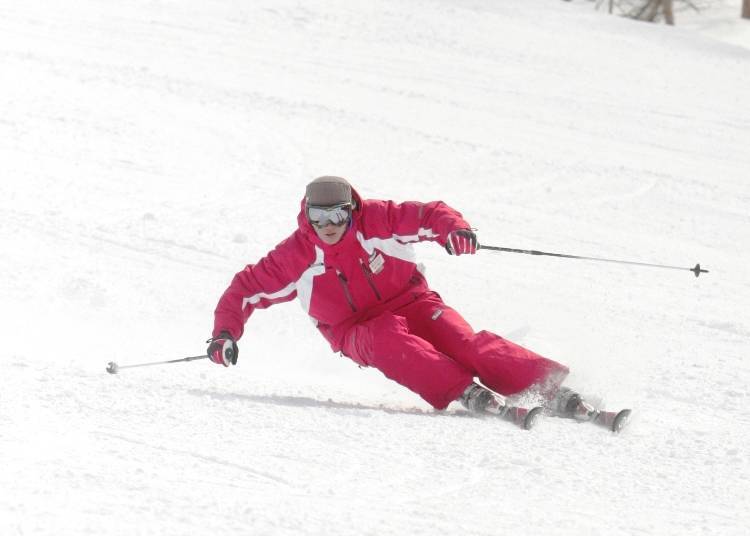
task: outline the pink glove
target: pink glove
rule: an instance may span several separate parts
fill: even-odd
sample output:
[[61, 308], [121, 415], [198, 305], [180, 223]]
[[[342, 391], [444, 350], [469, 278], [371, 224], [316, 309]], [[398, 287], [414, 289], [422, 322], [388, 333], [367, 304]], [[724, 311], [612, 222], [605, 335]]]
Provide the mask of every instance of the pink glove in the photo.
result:
[[448, 235], [448, 239], [445, 247], [449, 255], [475, 254], [478, 244], [476, 234], [470, 229], [463, 229], [453, 231]]
[[222, 331], [219, 337], [209, 339], [209, 345], [207, 349], [207, 353], [210, 359], [215, 363], [227, 367], [231, 364], [236, 366], [238, 355], [238, 348], [236, 343], [228, 332]]

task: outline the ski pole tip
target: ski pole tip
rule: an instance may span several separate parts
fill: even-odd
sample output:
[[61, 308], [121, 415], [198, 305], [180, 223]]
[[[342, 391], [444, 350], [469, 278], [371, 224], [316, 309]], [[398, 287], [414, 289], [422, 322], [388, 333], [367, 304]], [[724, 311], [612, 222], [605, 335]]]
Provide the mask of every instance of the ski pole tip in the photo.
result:
[[114, 362], [109, 362], [107, 367], [106, 369], [108, 373], [113, 374], [117, 374], [119, 368], [117, 364]]
[[703, 269], [701, 269], [699, 262], [698, 264], [697, 264], [690, 270], [696, 275], [694, 276], [699, 277], [700, 273], [707, 273], [710, 271]]

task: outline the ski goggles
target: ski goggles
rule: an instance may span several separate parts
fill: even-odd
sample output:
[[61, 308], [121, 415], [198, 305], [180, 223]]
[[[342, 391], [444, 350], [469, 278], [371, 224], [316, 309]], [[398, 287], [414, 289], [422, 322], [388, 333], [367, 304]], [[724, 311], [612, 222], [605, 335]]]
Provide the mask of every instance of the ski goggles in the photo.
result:
[[351, 217], [352, 203], [346, 203], [338, 205], [326, 207], [310, 206], [306, 208], [308, 221], [314, 226], [318, 228], [322, 228], [330, 224], [337, 226], [341, 226], [347, 223]]

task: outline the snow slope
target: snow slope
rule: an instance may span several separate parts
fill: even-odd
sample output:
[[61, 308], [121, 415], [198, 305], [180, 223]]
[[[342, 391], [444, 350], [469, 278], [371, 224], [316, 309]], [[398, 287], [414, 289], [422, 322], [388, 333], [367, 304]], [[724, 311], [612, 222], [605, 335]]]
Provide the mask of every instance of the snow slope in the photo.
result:
[[[141, 0], [126, 2], [0, 1], [0, 317], [4, 342], [0, 360], [0, 534], [511, 534], [518, 535], [745, 534], [750, 522], [748, 443], [750, 204], [750, 51], [679, 28], [641, 24], [554, 0], [197, 1]], [[234, 273], [263, 254], [291, 232], [305, 183], [321, 174], [344, 174], [367, 197], [445, 201], [461, 210], [486, 244], [709, 268], [708, 274], [498, 253], [452, 258], [430, 243], [418, 248], [432, 285], [478, 329], [490, 329], [571, 366], [570, 384], [614, 407], [634, 407], [634, 423], [618, 437], [593, 427], [548, 419], [533, 433], [467, 414], [456, 404], [439, 414], [411, 393], [331, 352], [295, 303], [256, 313], [240, 343], [239, 365], [227, 370], [202, 361], [105, 373], [108, 360], [126, 364], [201, 354], [211, 328], [214, 304]]]

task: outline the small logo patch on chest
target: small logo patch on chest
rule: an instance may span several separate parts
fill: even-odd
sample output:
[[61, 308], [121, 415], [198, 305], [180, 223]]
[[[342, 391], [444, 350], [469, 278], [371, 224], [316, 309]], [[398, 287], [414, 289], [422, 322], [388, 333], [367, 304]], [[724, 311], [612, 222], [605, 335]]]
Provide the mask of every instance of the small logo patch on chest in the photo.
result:
[[369, 259], [369, 266], [370, 270], [373, 274], [377, 274], [381, 272], [384, 267], [385, 261], [382, 255], [378, 252], [374, 252]]

